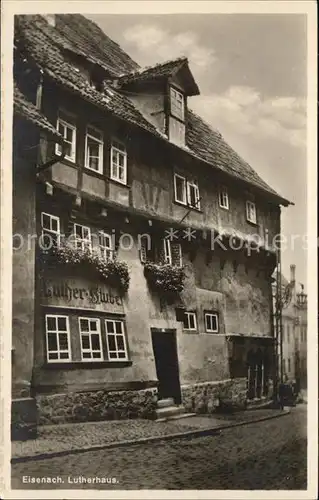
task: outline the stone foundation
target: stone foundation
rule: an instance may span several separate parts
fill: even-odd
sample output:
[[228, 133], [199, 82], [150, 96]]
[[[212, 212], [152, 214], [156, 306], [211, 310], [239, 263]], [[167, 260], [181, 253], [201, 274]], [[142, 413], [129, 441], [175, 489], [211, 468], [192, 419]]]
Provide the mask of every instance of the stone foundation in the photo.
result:
[[125, 391], [101, 391], [47, 395], [40, 395], [36, 397], [40, 425], [107, 420], [131, 419], [135, 418], [152, 419], [156, 419], [157, 395], [157, 388], [152, 389]]
[[31, 398], [22, 398], [18, 399], [13, 399], [11, 405], [11, 440], [23, 440], [32, 439], [36, 438], [37, 434], [37, 410], [36, 403], [35, 399]]
[[204, 414], [209, 414], [217, 412], [221, 410], [230, 411], [242, 410], [246, 408], [247, 381], [246, 378], [237, 378], [214, 382], [206, 382], [194, 384], [195, 385], [182, 386], [182, 403], [187, 411]]

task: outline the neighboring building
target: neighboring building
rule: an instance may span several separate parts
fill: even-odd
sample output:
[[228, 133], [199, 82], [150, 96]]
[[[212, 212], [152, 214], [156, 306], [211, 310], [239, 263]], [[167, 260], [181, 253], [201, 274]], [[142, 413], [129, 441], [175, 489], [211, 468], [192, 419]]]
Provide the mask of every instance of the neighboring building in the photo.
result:
[[[158, 399], [165, 399], [190, 411], [210, 412], [221, 402], [243, 405], [252, 400], [262, 401], [272, 396], [271, 386], [274, 373], [271, 276], [276, 265], [275, 251], [270, 242], [280, 231], [280, 206], [290, 204], [262, 180], [248, 164], [237, 155], [222, 137], [189, 109], [189, 98], [200, 93], [185, 57], [143, 70], [93, 23], [80, 15], [51, 16], [17, 16], [15, 26], [14, 77], [20, 92], [45, 116], [50, 126], [49, 134], [29, 135], [29, 126], [21, 127], [17, 115], [14, 122], [15, 134], [30, 157], [14, 155], [14, 203], [15, 231], [25, 236], [38, 235], [22, 250], [14, 252], [13, 291], [13, 408], [22, 420], [26, 406], [37, 404], [39, 423], [49, 423], [114, 418], [155, 417]], [[53, 137], [50, 123], [57, 127], [58, 135]], [[52, 249], [42, 250], [54, 242]]]
[[283, 310], [282, 316], [283, 328], [283, 369], [284, 377], [289, 380], [295, 380], [301, 389], [307, 389], [307, 296], [304, 292], [304, 288], [302, 284], [299, 293], [297, 290], [295, 276], [295, 266], [291, 264], [291, 274], [290, 281], [292, 290], [290, 303]]
[[[282, 310], [282, 345], [283, 349], [282, 356], [282, 372], [284, 381], [296, 381], [300, 389], [307, 389], [307, 296], [304, 292], [304, 288], [301, 284], [301, 290], [297, 292], [295, 273], [295, 265], [290, 265], [290, 282], [283, 276], [281, 276], [281, 282], [284, 295], [289, 298], [285, 303]], [[289, 288], [289, 294], [284, 292]]]

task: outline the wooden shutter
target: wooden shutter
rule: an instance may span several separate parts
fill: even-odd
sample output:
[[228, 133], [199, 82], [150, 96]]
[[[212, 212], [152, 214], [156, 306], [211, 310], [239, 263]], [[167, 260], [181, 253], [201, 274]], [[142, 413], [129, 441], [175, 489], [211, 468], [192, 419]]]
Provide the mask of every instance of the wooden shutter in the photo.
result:
[[146, 263], [147, 259], [147, 245], [145, 239], [146, 238], [141, 238], [140, 241], [140, 248], [139, 250], [140, 260], [142, 263]]
[[179, 243], [171, 243], [171, 247], [172, 263], [173, 266], [180, 267], [182, 266], [182, 253], [181, 244]]

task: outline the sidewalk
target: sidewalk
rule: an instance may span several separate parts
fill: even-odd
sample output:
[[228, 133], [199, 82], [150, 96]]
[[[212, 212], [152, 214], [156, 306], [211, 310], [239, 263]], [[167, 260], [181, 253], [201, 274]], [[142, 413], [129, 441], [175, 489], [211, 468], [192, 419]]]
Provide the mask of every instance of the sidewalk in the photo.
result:
[[34, 440], [12, 442], [12, 463], [46, 458], [87, 451], [175, 438], [182, 438], [212, 434], [229, 427], [238, 426], [287, 415], [289, 410], [260, 409], [256, 410], [248, 410], [230, 415], [200, 416], [189, 417], [163, 422], [159, 422], [148, 420], [131, 420], [92, 422], [85, 423], [44, 426], [38, 427], [38, 437]]

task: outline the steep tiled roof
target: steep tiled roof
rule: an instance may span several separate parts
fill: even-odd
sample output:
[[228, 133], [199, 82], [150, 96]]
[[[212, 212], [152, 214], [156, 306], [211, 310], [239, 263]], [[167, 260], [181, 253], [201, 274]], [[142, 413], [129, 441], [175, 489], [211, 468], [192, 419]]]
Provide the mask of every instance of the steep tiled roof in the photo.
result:
[[[55, 28], [48, 26], [45, 20], [40, 16], [19, 16], [16, 30], [16, 34], [19, 44], [23, 46], [24, 51], [37, 67], [42, 70], [44, 74], [49, 76], [62, 85], [77, 93], [83, 98], [107, 111], [112, 113], [117, 116], [141, 127], [155, 134], [160, 135], [152, 124], [150, 124], [128, 99], [115, 89], [105, 83], [105, 93], [102, 93], [93, 88], [84, 76], [64, 57], [63, 50], [60, 43], [60, 33], [55, 39]], [[50, 36], [47, 34], [50, 30]]]
[[213, 129], [200, 117], [192, 111], [188, 110], [187, 137], [187, 143], [191, 150], [195, 152], [200, 157], [207, 162], [213, 165], [224, 172], [248, 182], [275, 195], [278, 195], [272, 188], [268, 186], [252, 168], [249, 164], [242, 159], [227, 143], [219, 132]]
[[26, 99], [26, 98], [15, 84], [14, 89], [14, 111], [16, 114], [29, 121], [41, 129], [47, 132], [57, 140], [62, 142], [62, 136], [58, 133], [56, 129], [47, 119], [36, 107], [33, 103]]
[[[71, 51], [83, 57], [102, 68], [112, 76], [121, 81], [128, 81], [133, 78], [149, 78], [153, 75], [168, 75], [181, 64], [186, 64], [183, 58], [142, 70], [120, 47], [108, 37], [92, 22], [81, 15], [68, 14], [56, 16], [56, 27], [51, 27], [40, 15], [24, 16], [17, 16], [17, 24], [16, 35], [28, 56], [45, 74], [82, 97], [118, 117], [150, 132], [163, 140], [169, 141], [137, 108], [131, 100], [118, 89], [105, 82], [104, 93], [95, 90], [81, 73], [70, 63], [65, 55], [65, 51]], [[250, 165], [246, 162], [228, 145], [219, 132], [215, 131], [199, 116], [189, 110], [187, 117], [187, 134], [186, 139], [187, 147], [183, 149], [193, 156], [215, 168], [258, 188], [272, 196], [279, 202], [285, 204], [290, 203], [280, 196], [260, 178]]]
[[140, 68], [130, 73], [124, 75], [118, 79], [118, 84], [121, 88], [134, 83], [150, 82], [154, 80], [166, 79], [176, 74], [178, 71], [182, 69], [184, 73], [184, 80], [188, 90], [188, 95], [199, 95], [199, 89], [188, 66], [188, 59], [185, 57], [180, 57], [175, 59], [160, 63], [144, 68]]

